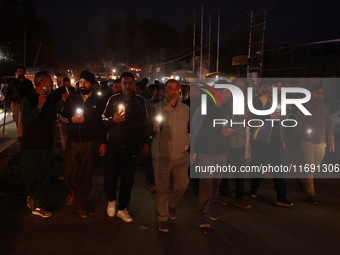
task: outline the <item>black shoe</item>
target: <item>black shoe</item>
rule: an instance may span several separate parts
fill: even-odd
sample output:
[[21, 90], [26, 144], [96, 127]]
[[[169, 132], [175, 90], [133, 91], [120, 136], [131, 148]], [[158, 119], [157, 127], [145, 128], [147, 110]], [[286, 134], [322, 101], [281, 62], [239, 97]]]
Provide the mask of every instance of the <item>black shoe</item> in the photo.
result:
[[255, 191], [250, 191], [249, 194], [249, 196], [253, 198], [257, 198], [257, 192]]
[[210, 228], [211, 226], [208, 220], [206, 219], [200, 219], [199, 222], [200, 220], [199, 227], [200, 228]]
[[84, 219], [88, 218], [88, 211], [86, 209], [82, 208], [83, 209], [79, 209], [78, 213], [79, 213], [80, 218]]
[[169, 232], [169, 228], [168, 223], [167, 221], [159, 221], [158, 224], [158, 230], [162, 232], [167, 233]]
[[318, 205], [319, 203], [316, 198], [315, 196], [308, 196], [307, 201], [309, 203], [314, 205]]
[[281, 198], [277, 199], [277, 200], [276, 204], [281, 206], [285, 206], [290, 207], [288, 206], [293, 206], [293, 203], [285, 198]]
[[171, 220], [175, 220], [176, 218], [176, 211], [175, 207], [169, 207], [169, 219]]
[[234, 206], [235, 204], [235, 206], [243, 209], [247, 209], [251, 208], [251, 205], [245, 202], [247, 201], [244, 200], [236, 199]]
[[216, 221], [220, 220], [219, 214], [215, 211], [211, 211], [213, 212], [210, 212], [210, 219], [214, 221]]
[[227, 200], [228, 197], [226, 196], [220, 196], [220, 204], [223, 206], [227, 206], [228, 203]]

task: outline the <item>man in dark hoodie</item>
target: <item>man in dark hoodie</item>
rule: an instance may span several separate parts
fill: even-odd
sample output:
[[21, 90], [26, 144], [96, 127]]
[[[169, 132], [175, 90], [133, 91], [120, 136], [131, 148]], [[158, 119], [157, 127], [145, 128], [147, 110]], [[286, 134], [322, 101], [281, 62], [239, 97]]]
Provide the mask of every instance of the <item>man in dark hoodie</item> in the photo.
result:
[[92, 178], [99, 147], [99, 156], [104, 156], [106, 151], [106, 131], [101, 120], [101, 115], [105, 107], [105, 103], [100, 94], [94, 92], [95, 76], [87, 70], [83, 70], [80, 75], [79, 89], [76, 93], [70, 94], [68, 99], [61, 114], [62, 120], [68, 123], [67, 132], [67, 140], [64, 157], [63, 166], [65, 177], [65, 184], [69, 192], [66, 202], [67, 205], [72, 205], [76, 197], [77, 200], [78, 211], [81, 218], [88, 218], [87, 206], [91, 190]]

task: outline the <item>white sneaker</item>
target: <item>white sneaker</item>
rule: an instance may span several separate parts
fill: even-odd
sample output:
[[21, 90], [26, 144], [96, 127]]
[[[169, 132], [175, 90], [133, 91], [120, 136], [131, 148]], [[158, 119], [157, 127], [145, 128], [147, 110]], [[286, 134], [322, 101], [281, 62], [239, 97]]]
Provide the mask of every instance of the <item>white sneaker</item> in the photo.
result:
[[122, 210], [118, 210], [117, 215], [117, 217], [122, 219], [125, 223], [129, 223], [133, 222], [133, 221], [132, 217], [131, 217], [126, 209]]
[[109, 200], [107, 207], [107, 215], [110, 217], [114, 217], [116, 213], [116, 201], [112, 201], [111, 203]]
[[43, 217], [43, 218], [47, 218], [52, 216], [52, 213], [44, 209], [36, 207], [36, 208], [33, 209], [32, 212], [33, 215], [37, 215]]

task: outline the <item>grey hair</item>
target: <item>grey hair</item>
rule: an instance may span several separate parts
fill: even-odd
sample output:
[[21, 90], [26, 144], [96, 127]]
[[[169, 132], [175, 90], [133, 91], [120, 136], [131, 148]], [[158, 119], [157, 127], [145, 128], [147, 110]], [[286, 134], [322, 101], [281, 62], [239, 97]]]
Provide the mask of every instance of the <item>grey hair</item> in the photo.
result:
[[35, 75], [34, 79], [34, 83], [36, 87], [40, 86], [41, 82], [45, 79], [43, 78], [49, 77], [49, 75], [47, 71], [39, 71], [41, 72], [37, 72]]

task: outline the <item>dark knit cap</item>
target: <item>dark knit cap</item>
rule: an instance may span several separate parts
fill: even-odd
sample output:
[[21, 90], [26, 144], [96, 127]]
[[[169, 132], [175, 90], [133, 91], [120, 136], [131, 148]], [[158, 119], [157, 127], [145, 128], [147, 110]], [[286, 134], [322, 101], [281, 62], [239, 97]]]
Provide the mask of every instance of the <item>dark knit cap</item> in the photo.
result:
[[80, 77], [79, 79], [83, 78], [87, 81], [91, 83], [92, 85], [95, 84], [95, 76], [90, 72], [86, 70], [84, 70], [80, 73]]

